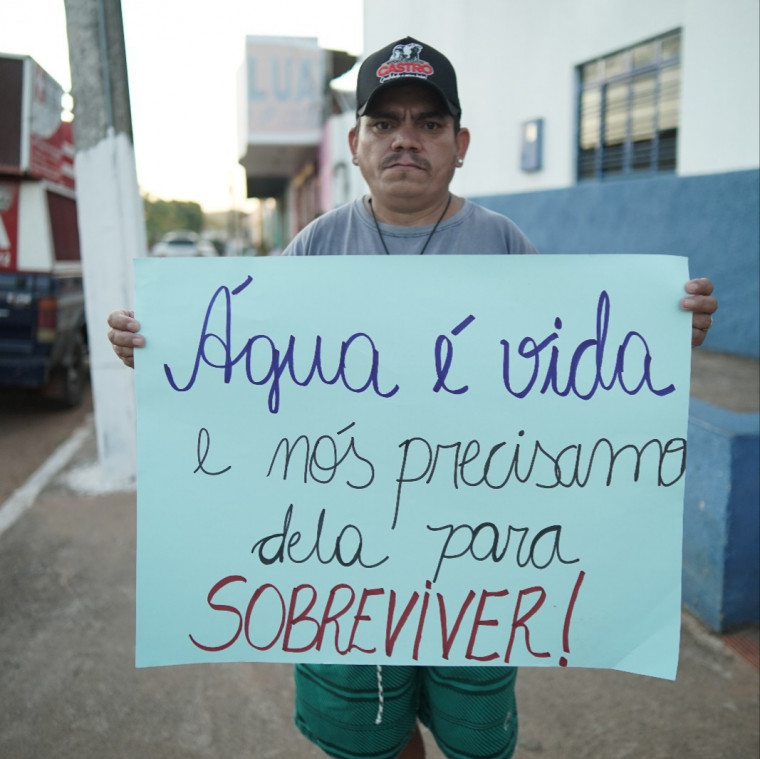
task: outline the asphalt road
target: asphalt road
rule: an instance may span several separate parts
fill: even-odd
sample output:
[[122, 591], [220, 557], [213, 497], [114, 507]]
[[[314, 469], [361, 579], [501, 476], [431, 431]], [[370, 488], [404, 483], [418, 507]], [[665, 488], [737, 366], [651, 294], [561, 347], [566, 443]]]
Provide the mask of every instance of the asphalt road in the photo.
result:
[[[42, 490], [32, 506], [0, 536], [0, 759], [317, 759], [324, 755], [300, 737], [292, 723], [293, 687], [290, 666], [274, 664], [218, 664], [140, 669], [134, 668], [135, 493], [84, 495], [71, 487], [71, 474], [92, 464], [95, 456], [94, 435], [90, 434], [72, 462]], [[760, 752], [758, 670], [684, 614], [678, 679], [672, 682], [617, 672], [582, 669], [522, 669], [518, 679], [521, 733], [516, 759], [755, 759]], [[50, 412], [21, 399], [0, 401], [0, 504], [87, 418], [91, 401], [76, 411]], [[428, 759], [443, 759], [427, 735]]]
[[92, 411], [92, 400], [89, 384], [82, 405], [74, 409], [59, 409], [37, 395], [20, 390], [0, 388], [0, 504], [4, 503], [15, 490], [26, 482], [30, 476], [83, 422]]
[[[292, 723], [293, 687], [290, 666], [274, 664], [217, 664], [139, 669], [134, 668], [135, 493], [90, 496], [72, 491], [70, 475], [93, 460], [95, 444], [91, 435], [73, 462], [43, 490], [31, 508], [0, 537], [0, 756], [5, 759], [317, 759], [323, 755], [299, 736]], [[756, 759], [760, 746], [758, 723], [758, 671], [685, 615], [678, 678], [672, 682], [618, 672], [580, 669], [522, 669], [518, 681], [521, 733], [516, 759]], [[428, 736], [428, 759], [442, 758]]]

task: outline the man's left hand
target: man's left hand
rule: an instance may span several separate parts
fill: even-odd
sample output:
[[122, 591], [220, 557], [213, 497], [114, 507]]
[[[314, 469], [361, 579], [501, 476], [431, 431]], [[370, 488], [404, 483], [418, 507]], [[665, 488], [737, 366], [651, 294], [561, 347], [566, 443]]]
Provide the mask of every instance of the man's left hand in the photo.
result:
[[689, 295], [683, 298], [680, 302], [681, 307], [685, 310], [692, 312], [692, 347], [697, 347], [703, 343], [707, 333], [713, 322], [712, 315], [718, 308], [718, 303], [716, 298], [712, 296], [714, 286], [709, 278], [697, 278], [686, 283], [685, 290]]

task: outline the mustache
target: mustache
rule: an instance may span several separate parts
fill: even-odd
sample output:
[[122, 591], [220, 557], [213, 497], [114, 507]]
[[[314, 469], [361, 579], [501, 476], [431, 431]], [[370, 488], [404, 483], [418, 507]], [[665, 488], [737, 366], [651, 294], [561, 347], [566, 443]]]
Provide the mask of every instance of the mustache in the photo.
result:
[[385, 157], [381, 162], [381, 168], [387, 168], [399, 162], [407, 164], [412, 164], [417, 167], [426, 170], [430, 170], [430, 163], [424, 158], [413, 153], [395, 153]]

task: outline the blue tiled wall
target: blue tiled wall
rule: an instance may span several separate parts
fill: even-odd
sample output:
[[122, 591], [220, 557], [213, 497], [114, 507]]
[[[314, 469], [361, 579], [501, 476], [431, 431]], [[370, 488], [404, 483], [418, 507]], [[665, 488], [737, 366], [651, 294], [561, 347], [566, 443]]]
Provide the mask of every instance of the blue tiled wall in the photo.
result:
[[641, 253], [685, 255], [689, 258], [691, 276], [709, 276], [716, 286], [720, 307], [706, 345], [709, 350], [760, 357], [758, 306], [760, 275], [760, 171], [745, 171], [690, 177], [668, 175], [637, 179], [586, 183], [563, 189], [511, 195], [477, 197], [472, 199], [512, 218], [543, 253], [562, 254], [585, 253]]

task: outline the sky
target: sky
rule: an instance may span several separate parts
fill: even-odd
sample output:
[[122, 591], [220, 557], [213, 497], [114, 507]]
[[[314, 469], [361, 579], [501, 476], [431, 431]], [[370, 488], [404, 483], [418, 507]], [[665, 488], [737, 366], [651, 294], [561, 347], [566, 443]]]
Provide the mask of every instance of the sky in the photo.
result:
[[[123, 17], [138, 181], [143, 192], [157, 198], [198, 201], [207, 212], [245, 206], [244, 172], [238, 164], [237, 109], [237, 77], [244, 60], [246, 35], [261, 35], [317, 37], [321, 47], [362, 53], [362, 0], [140, 0], [121, 0]], [[64, 0], [0, 0], [0, 52], [30, 55], [68, 91], [70, 83]]]

